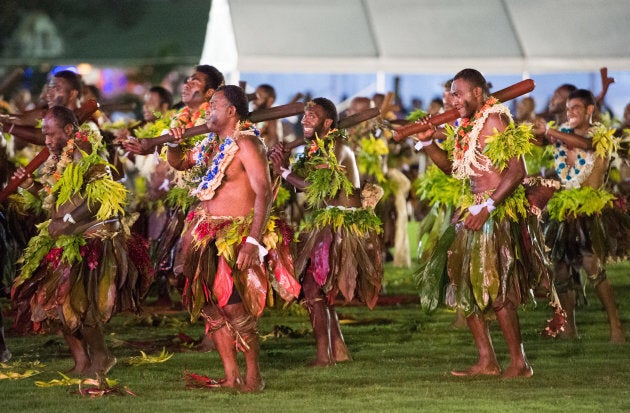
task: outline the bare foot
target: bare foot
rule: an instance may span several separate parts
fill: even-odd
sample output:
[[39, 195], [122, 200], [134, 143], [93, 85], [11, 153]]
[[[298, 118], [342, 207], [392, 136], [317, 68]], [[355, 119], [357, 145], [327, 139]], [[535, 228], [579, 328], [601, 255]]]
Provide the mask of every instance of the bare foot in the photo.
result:
[[352, 361], [352, 358], [347, 347], [343, 341], [339, 341], [334, 343], [333, 348], [333, 357], [335, 362], [341, 362]]
[[321, 360], [315, 359], [307, 364], [307, 367], [321, 367], [334, 366], [335, 364], [336, 363], [332, 360]]
[[245, 393], [249, 393], [262, 392], [265, 387], [265, 382], [261, 379], [263, 378], [260, 378], [256, 380], [252, 380], [251, 382], [247, 382], [241, 386], [238, 390], [241, 392]]
[[107, 374], [116, 363], [117, 359], [110, 355], [105, 356], [107, 357], [101, 358], [95, 358], [92, 363], [92, 365], [83, 373], [88, 374], [95, 374], [98, 376], [105, 377]]
[[533, 376], [533, 370], [531, 366], [526, 364], [522, 366], [510, 366], [505, 370], [501, 376], [501, 378], [505, 379], [520, 378], [528, 378]]
[[68, 374], [85, 375], [91, 372], [91, 365], [89, 360], [85, 361], [87, 362], [83, 362], [75, 361], [75, 366], [64, 373]]
[[487, 376], [497, 376], [501, 374], [500, 367], [496, 364], [492, 363], [486, 364], [479, 364], [479, 363], [472, 366], [466, 370], [455, 370], [451, 371], [452, 375], [457, 377], [478, 376], [486, 375]]
[[611, 343], [616, 344], [623, 344], [626, 342], [623, 328], [619, 326], [620, 327], [611, 328], [610, 341]]

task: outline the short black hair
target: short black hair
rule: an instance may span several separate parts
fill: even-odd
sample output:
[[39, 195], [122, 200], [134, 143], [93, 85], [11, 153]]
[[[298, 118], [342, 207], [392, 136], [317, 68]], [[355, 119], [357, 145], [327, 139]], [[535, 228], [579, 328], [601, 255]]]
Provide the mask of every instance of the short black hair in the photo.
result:
[[591, 91], [584, 89], [577, 89], [573, 91], [568, 95], [568, 100], [575, 99], [579, 99], [583, 102], [585, 106], [593, 105], [594, 106], [596, 105], [596, 101]]
[[224, 84], [224, 77], [222, 73], [218, 69], [213, 66], [207, 65], [199, 65], [195, 67], [195, 71], [205, 74], [207, 79], [204, 86], [204, 92], [210, 89], [217, 89]]
[[151, 93], [155, 93], [157, 94], [159, 98], [159, 102], [160, 106], [165, 103], [168, 105], [168, 108], [171, 108], [173, 101], [172, 93], [168, 91], [168, 90], [161, 86], [154, 86], [149, 89], [150, 94]]
[[216, 92], [222, 91], [227, 100], [236, 108], [236, 112], [240, 119], [243, 120], [247, 118], [249, 113], [248, 106], [249, 108], [247, 96], [241, 87], [234, 85], [226, 85], [218, 88]]
[[276, 93], [274, 87], [268, 84], [262, 84], [258, 86], [257, 89], [261, 89], [265, 91], [266, 94], [270, 97], [274, 99], [276, 98]]
[[325, 115], [326, 119], [332, 119], [331, 129], [335, 129], [337, 127], [338, 119], [338, 114], [337, 109], [333, 102], [326, 98], [322, 97], [318, 97], [310, 100], [315, 104], [323, 108]]
[[489, 94], [489, 86], [486, 80], [482, 74], [478, 70], [470, 68], [466, 68], [457, 73], [453, 78], [453, 81], [458, 79], [462, 79], [469, 83], [472, 87], [481, 87], [484, 95]]
[[80, 76], [76, 73], [72, 71], [68, 70], [63, 70], [58, 72], [53, 76], [56, 78], [60, 78], [66, 80], [70, 85], [72, 90], [76, 90], [78, 93], [77, 98], [81, 98], [82, 94], [82, 82]]
[[57, 105], [49, 108], [47, 113], [54, 118], [58, 126], [62, 127], [62, 128], [69, 124], [72, 124], [74, 130], [78, 130], [79, 126], [78, 120], [74, 112], [64, 106]]
[[571, 93], [577, 90], [578, 89], [575, 85], [566, 83], [561, 85], [556, 89], [559, 90], [565, 90], [570, 93]]

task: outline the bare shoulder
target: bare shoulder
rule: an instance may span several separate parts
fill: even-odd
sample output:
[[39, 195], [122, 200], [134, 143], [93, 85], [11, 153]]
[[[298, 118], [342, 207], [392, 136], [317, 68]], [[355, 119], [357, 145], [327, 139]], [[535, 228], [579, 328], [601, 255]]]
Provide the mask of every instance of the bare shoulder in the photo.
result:
[[251, 135], [241, 135], [238, 139], [237, 143], [240, 150], [249, 152], [253, 151], [262, 153], [266, 152], [266, 148], [263, 142], [259, 137]]
[[509, 123], [509, 119], [505, 115], [498, 113], [492, 113], [487, 116], [485, 123], [483, 127], [483, 131], [487, 134], [493, 134], [495, 129], [501, 131], [505, 129]]

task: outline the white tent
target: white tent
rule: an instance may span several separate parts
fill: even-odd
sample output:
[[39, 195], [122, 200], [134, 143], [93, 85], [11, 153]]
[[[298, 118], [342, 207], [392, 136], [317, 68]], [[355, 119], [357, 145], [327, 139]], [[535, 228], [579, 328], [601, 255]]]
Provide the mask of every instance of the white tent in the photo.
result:
[[486, 73], [536, 73], [582, 71], [595, 71], [605, 65], [611, 70], [630, 70], [630, 33], [627, 25], [630, 20], [630, 1], [625, 0], [290, 0], [213, 0], [201, 62], [215, 65], [228, 75], [243, 72], [353, 72], [440, 73], [457, 71], [463, 67], [474, 67]]

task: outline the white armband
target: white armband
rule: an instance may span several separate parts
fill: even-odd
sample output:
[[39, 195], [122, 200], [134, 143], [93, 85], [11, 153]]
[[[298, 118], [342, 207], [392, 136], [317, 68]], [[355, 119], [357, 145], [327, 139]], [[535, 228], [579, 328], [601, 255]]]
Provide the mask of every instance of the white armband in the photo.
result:
[[259, 258], [260, 262], [263, 262], [264, 257], [268, 254], [268, 250], [264, 247], [254, 238], [250, 236], [249, 235], [246, 239], [246, 243], [249, 243], [257, 246], [258, 248]]
[[281, 167], [281, 177], [286, 180], [288, 176], [291, 172], [291, 168], [292, 167], [286, 168]]
[[485, 202], [481, 204], [473, 205], [468, 208], [470, 213], [474, 216], [478, 214], [485, 207], [488, 211], [490, 213], [496, 208], [494, 205], [494, 201], [492, 198], [488, 198]]
[[66, 213], [63, 218], [63, 222], [68, 222], [72, 224], [76, 224], [76, 222], [73, 217], [70, 213]]
[[418, 151], [422, 150], [423, 148], [431, 145], [432, 143], [433, 145], [433, 139], [426, 141], [418, 141], [414, 146], [414, 148]]

